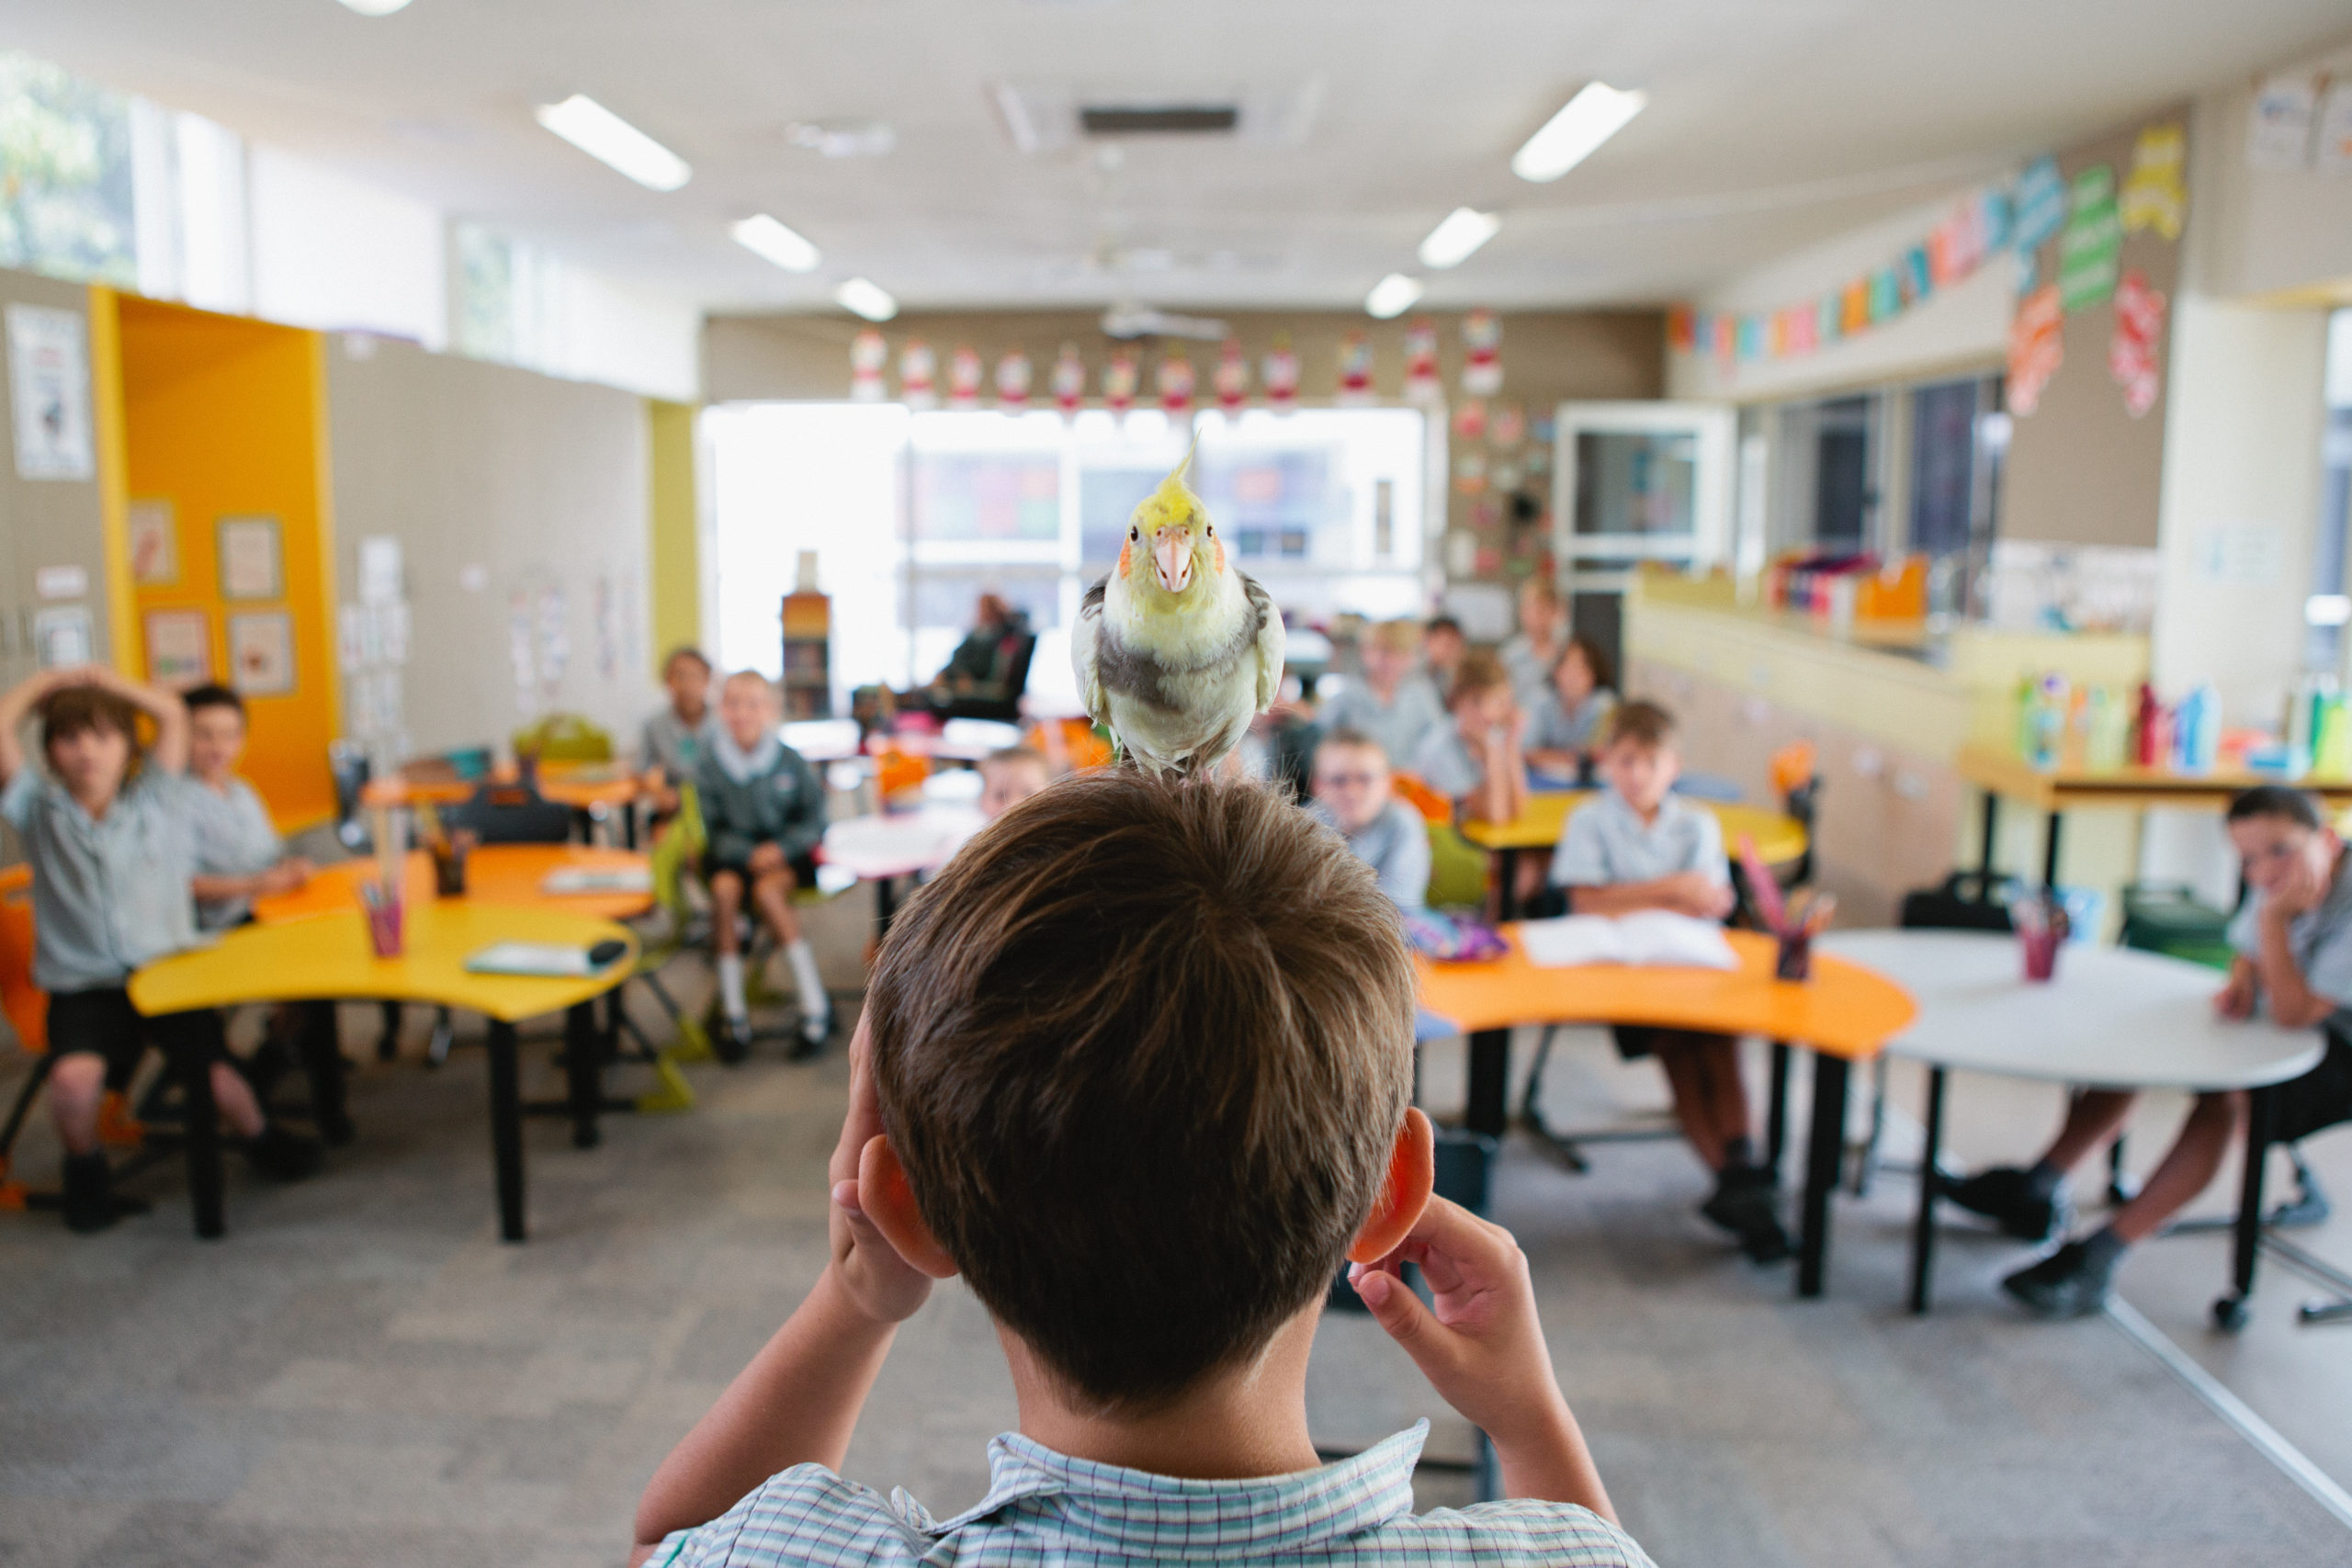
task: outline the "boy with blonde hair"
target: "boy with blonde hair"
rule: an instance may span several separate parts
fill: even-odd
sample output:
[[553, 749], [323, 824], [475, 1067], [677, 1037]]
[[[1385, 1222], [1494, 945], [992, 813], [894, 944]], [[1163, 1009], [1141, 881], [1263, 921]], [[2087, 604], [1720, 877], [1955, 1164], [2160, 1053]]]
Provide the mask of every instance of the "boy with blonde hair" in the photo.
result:
[[1391, 765], [1403, 766], [1414, 756], [1426, 734], [1445, 723], [1446, 712], [1434, 685], [1416, 669], [1423, 643], [1420, 625], [1413, 620], [1390, 620], [1373, 626], [1360, 644], [1360, 677], [1351, 681], [1323, 709], [1322, 719], [1331, 729], [1349, 728], [1368, 736], [1380, 746]]

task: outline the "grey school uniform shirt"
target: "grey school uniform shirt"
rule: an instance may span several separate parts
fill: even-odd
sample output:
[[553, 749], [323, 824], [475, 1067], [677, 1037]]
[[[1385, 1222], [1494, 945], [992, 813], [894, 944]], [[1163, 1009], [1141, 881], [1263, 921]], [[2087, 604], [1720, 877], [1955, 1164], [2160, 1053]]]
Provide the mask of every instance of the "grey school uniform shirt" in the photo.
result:
[[[1401, 908], [1417, 910], [1425, 907], [1431, 859], [1427, 829], [1420, 816], [1401, 801], [1391, 799], [1377, 817], [1360, 832], [1341, 834], [1350, 850], [1373, 867], [1382, 891]], [[1308, 813], [1326, 826], [1340, 830], [1336, 818], [1324, 804], [1318, 801], [1308, 803]]]
[[760, 842], [775, 841], [788, 861], [809, 854], [821, 840], [827, 821], [823, 785], [804, 758], [773, 734], [764, 735], [755, 749], [747, 754], [722, 730], [713, 730], [695, 775], [713, 861], [722, 865], [742, 865]]
[[[2310, 989], [2337, 1005], [2324, 1026], [2341, 1032], [2352, 1032], [2352, 863], [2340, 857], [2327, 894], [2317, 906], [2289, 921], [2289, 948]], [[2234, 951], [2251, 959], [2258, 956], [2260, 948], [2259, 912], [2267, 896], [2255, 889], [2229, 924], [2226, 938]]]
[[701, 722], [690, 726], [679, 717], [673, 707], [665, 706], [644, 721], [639, 750], [639, 771], [659, 767], [672, 782], [692, 780], [717, 728], [715, 714], [707, 708]]
[[[246, 877], [266, 870], [284, 857], [283, 844], [259, 796], [244, 780], [232, 777], [225, 791], [217, 791], [192, 777], [187, 781], [186, 800], [192, 843], [194, 875]], [[251, 898], [198, 901], [196, 911], [198, 929], [217, 931], [240, 923], [250, 910]]]
[[1378, 743], [1393, 767], [1408, 767], [1426, 734], [1450, 721], [1433, 685], [1425, 675], [1412, 674], [1401, 680], [1389, 700], [1384, 703], [1366, 682], [1352, 679], [1324, 710], [1321, 716], [1328, 731], [1352, 728]]
[[1719, 821], [1713, 814], [1669, 794], [1661, 803], [1655, 819], [1647, 824], [1613, 788], [1606, 789], [1570, 816], [1553, 860], [1548, 881], [1556, 887], [1592, 886], [1647, 881], [1694, 870], [1719, 885], [1728, 884], [1729, 873]]
[[135, 967], [199, 942], [189, 886], [192, 865], [188, 813], [189, 780], [149, 766], [126, 782], [102, 818], [93, 819], [60, 784], [28, 763], [0, 791], [0, 814], [20, 835], [32, 869], [36, 944], [32, 979], [51, 995], [123, 986]]
[[1619, 702], [1615, 693], [1606, 688], [1596, 689], [1572, 709], [1548, 682], [1531, 710], [1524, 747], [1530, 751], [1547, 750], [1590, 751], [1598, 746], [1603, 727]]

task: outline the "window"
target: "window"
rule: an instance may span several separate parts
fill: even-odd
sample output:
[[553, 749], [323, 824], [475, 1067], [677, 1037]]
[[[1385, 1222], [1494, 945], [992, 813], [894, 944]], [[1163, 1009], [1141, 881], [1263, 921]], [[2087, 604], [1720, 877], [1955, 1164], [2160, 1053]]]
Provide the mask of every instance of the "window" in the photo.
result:
[[2308, 670], [2336, 674], [2343, 663], [2346, 624], [2352, 619], [2352, 598], [2348, 598], [2346, 576], [2348, 535], [2352, 535], [2352, 310], [2339, 310], [2330, 317], [2325, 377], [2327, 418], [2323, 439], [2320, 518], [2315, 536], [2312, 583], [2305, 612], [2307, 628], [2304, 664]]
[[20, 54], [0, 51], [0, 265], [133, 288], [137, 283], [130, 100], [53, 65]]
[[1885, 394], [1873, 393], [1783, 406], [1779, 412], [1779, 481], [1771, 531], [1781, 549], [1833, 554], [1862, 552], [1880, 547], [1886, 446], [1881, 430]]
[[2001, 378], [1982, 377], [1920, 386], [1911, 390], [1907, 549], [1928, 559], [1928, 610], [1935, 615], [1965, 614], [1975, 584], [1986, 568], [1996, 530], [2000, 474], [2007, 442], [2008, 416], [2001, 411]]

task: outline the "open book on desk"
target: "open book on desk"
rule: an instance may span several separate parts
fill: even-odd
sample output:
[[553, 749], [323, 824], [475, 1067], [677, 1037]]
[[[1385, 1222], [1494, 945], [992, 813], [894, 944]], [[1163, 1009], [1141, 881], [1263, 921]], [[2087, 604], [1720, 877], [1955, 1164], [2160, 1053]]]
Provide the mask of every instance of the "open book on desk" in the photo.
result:
[[1717, 923], [1663, 910], [1645, 910], [1620, 917], [1587, 915], [1522, 922], [1517, 927], [1526, 956], [1536, 966], [1559, 967], [1602, 964], [1736, 969], [1739, 963]]

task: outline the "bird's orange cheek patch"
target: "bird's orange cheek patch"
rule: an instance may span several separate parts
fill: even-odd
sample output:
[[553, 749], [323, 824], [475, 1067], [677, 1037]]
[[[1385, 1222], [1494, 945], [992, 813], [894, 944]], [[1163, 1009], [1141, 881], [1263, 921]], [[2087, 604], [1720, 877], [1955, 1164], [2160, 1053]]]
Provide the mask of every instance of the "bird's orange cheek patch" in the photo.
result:
[[1216, 544], [1215, 548], [1216, 570], [1220, 575], [1226, 570], [1226, 554], [1221, 540]]
[[1117, 562], [1117, 571], [1123, 578], [1129, 574], [1132, 549], [1131, 543], [1123, 544]]

